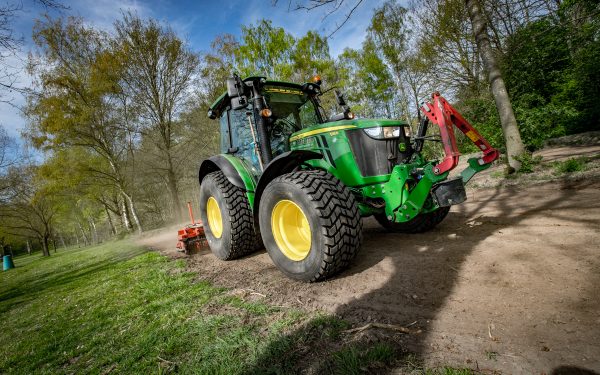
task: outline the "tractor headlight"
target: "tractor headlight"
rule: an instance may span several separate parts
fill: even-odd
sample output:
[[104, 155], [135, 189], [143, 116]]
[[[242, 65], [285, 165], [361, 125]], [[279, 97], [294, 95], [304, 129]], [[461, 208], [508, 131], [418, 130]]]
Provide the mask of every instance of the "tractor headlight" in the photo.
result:
[[395, 127], [376, 127], [363, 129], [364, 131], [369, 137], [377, 139], [398, 138], [400, 135], [400, 127], [393, 126]]

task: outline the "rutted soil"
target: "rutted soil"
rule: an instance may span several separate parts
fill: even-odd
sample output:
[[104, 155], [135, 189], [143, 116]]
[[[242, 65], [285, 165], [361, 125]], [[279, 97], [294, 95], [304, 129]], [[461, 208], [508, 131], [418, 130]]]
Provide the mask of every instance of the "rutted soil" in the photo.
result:
[[[336, 314], [360, 326], [372, 321], [405, 325], [420, 333], [406, 335], [398, 334], [403, 345], [423, 359], [428, 366], [444, 365], [499, 370], [503, 373], [548, 373], [561, 366], [574, 366], [600, 372], [600, 180], [594, 177], [592, 181], [584, 179], [552, 181], [532, 186], [510, 185], [469, 191], [467, 202], [452, 209], [447, 219], [431, 232], [416, 235], [390, 234], [383, 231], [373, 219], [365, 219], [363, 248], [352, 266], [336, 278], [318, 284], [307, 284], [290, 280], [277, 270], [264, 250], [230, 263], [219, 261], [206, 250], [189, 258], [188, 268], [198, 273], [198, 278], [212, 281], [218, 285], [246, 291], [253, 298], [263, 298], [271, 304], [323, 310]], [[142, 242], [175, 256], [176, 230], [147, 238]], [[561, 157], [574, 155], [568, 149]], [[590, 151], [600, 155], [600, 147]]]

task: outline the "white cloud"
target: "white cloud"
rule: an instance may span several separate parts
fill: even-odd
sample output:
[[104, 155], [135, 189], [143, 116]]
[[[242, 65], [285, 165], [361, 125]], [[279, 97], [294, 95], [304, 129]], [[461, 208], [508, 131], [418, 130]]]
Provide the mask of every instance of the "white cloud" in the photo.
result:
[[135, 0], [85, 0], [83, 1], [74, 1], [69, 5], [72, 9], [71, 13], [79, 15], [93, 24], [105, 30], [111, 30], [115, 20], [121, 17], [121, 13], [130, 11], [138, 15], [143, 18], [153, 16], [154, 12], [150, 7]]

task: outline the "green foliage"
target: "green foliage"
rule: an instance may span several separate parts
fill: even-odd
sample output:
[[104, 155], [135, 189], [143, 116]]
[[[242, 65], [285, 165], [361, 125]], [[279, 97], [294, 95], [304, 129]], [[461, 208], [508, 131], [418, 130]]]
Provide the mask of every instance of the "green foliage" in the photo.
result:
[[408, 45], [411, 30], [406, 24], [406, 17], [408, 10], [397, 3], [393, 1], [386, 1], [382, 6], [376, 9], [372, 18], [371, 23], [368, 29], [369, 36], [372, 40], [372, 44], [377, 46], [380, 50], [383, 58], [388, 62], [392, 70], [397, 74], [403, 69], [403, 62]]
[[557, 174], [565, 174], [569, 173], [582, 171], [586, 168], [587, 158], [571, 158], [564, 161], [556, 162], [552, 164]]
[[526, 152], [519, 156], [515, 158], [521, 163], [521, 168], [518, 172], [523, 174], [534, 173], [535, 167], [542, 163], [543, 157], [539, 155], [535, 156], [530, 152]]
[[532, 151], [539, 149], [543, 146], [545, 140], [565, 135], [566, 132], [564, 123], [567, 123], [576, 116], [576, 112], [571, 108], [567, 106], [557, 106], [553, 104], [532, 108], [515, 107], [516, 116], [520, 127], [522, 138], [528, 149]]
[[375, 45], [369, 38], [364, 42], [361, 50], [346, 49], [339, 57], [340, 65], [346, 80], [346, 88], [348, 95], [348, 100], [354, 104], [353, 107], [354, 112], [365, 117], [390, 117], [392, 110], [394, 94], [394, 83], [387, 66], [377, 53]]
[[596, 100], [600, 94], [600, 70], [597, 66], [597, 62], [600, 58], [600, 40], [597, 33], [600, 28], [600, 17], [598, 13], [598, 5], [584, 0], [575, 0], [562, 3], [556, 15], [547, 15], [522, 27], [507, 39], [507, 53], [503, 62], [503, 71], [508, 88], [511, 94], [523, 136], [527, 145], [532, 149], [539, 148], [545, 139], [578, 132], [600, 129], [600, 110]]
[[314, 31], [308, 31], [304, 36], [296, 38], [282, 28], [273, 26], [271, 20], [259, 20], [257, 25], [242, 26], [242, 32], [239, 42], [231, 36], [216, 38], [217, 45], [221, 54], [232, 57], [230, 67], [235, 69], [243, 76], [264, 75], [271, 79], [302, 82], [307, 81], [313, 75], [319, 73], [329, 80], [335, 81], [335, 74], [333, 68], [334, 63], [329, 53], [329, 47], [326, 38]]
[[[543, 146], [545, 140], [565, 135], [568, 125], [577, 119], [578, 112], [568, 105], [559, 105], [552, 103], [545, 103], [543, 99], [534, 94], [527, 94], [512, 103], [524, 144], [531, 151], [539, 149]], [[457, 105], [464, 117], [495, 147], [505, 150], [504, 141], [497, 110], [493, 99], [487, 95], [465, 99]], [[475, 152], [479, 150], [461, 133], [457, 132], [457, 141], [462, 152]]]
[[[494, 102], [490, 95], [481, 95], [465, 99], [458, 104], [457, 108], [462, 114], [491, 145], [501, 150], [505, 150], [503, 135], [501, 129], [498, 113]], [[480, 150], [465, 136], [459, 131], [455, 131], [459, 148], [464, 153], [476, 152]]]
[[281, 27], [273, 27], [272, 21], [262, 19], [256, 26], [242, 26], [242, 34], [241, 38], [242, 42], [235, 53], [239, 64], [238, 67], [243, 76], [258, 75], [266, 75], [271, 78], [276, 78], [283, 79], [288, 77], [292, 74], [291, 54], [295, 39]]

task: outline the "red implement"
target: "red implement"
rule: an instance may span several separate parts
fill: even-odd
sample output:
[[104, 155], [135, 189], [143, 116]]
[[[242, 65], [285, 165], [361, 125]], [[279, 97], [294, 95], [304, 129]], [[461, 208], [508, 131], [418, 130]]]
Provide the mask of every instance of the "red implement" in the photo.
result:
[[202, 222], [200, 221], [196, 222], [194, 219], [191, 204], [189, 201], [187, 204], [191, 222], [185, 228], [178, 230], [178, 241], [176, 247], [189, 255], [192, 251], [200, 251], [204, 247], [208, 246]]
[[463, 116], [442, 97], [439, 92], [435, 92], [432, 96], [433, 103], [425, 103], [421, 110], [431, 122], [439, 126], [442, 141], [445, 153], [445, 157], [434, 169], [434, 173], [438, 175], [453, 169], [458, 163], [460, 153], [457, 146], [453, 128], [454, 125], [462, 132], [483, 152], [483, 156], [478, 160], [478, 165], [485, 165], [490, 163], [497, 159], [499, 155], [498, 151], [491, 146], [488, 141], [483, 138]]

